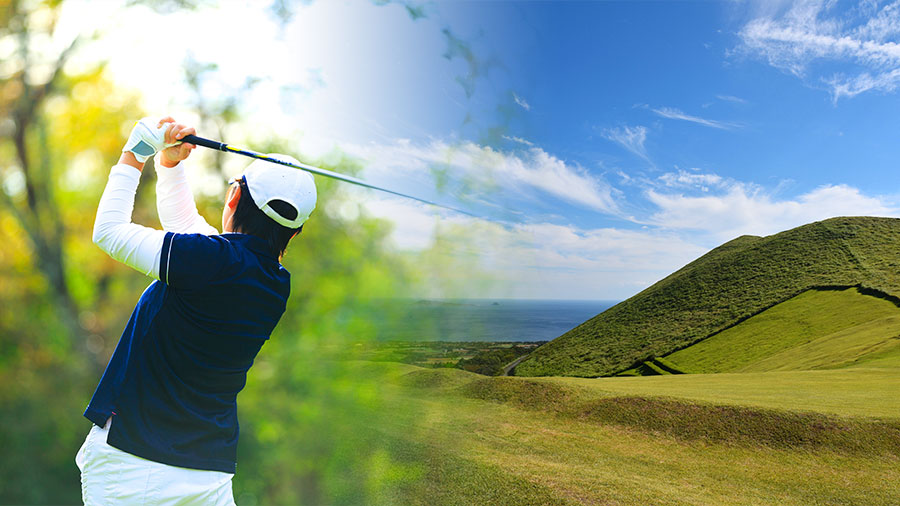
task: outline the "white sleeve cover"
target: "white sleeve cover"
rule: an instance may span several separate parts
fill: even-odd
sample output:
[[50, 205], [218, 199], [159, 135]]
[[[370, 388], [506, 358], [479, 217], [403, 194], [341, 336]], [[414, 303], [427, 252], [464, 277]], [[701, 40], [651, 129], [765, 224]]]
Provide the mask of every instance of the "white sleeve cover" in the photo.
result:
[[219, 233], [215, 228], [208, 224], [198, 211], [184, 170], [181, 162], [174, 167], [168, 168], [157, 163], [157, 183], [156, 190], [158, 215], [164, 230], [179, 233], [198, 233], [206, 235], [215, 235]]
[[135, 168], [124, 164], [120, 164], [113, 167], [99, 204], [93, 230], [93, 242], [113, 258], [155, 279], [159, 279], [160, 256], [166, 232], [131, 223], [131, 219], [136, 191], [140, 180], [141, 172]]

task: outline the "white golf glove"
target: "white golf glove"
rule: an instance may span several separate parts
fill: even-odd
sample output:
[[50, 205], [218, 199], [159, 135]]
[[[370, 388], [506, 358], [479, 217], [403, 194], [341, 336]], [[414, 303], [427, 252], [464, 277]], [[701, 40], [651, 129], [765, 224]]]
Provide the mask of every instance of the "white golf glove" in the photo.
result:
[[127, 141], [122, 150], [124, 152], [131, 152], [139, 162], [143, 163], [158, 152], [166, 148], [179, 144], [180, 142], [165, 144], [165, 133], [170, 123], [164, 123], [159, 127], [157, 127], [158, 119], [147, 117], [138, 121], [133, 128]]

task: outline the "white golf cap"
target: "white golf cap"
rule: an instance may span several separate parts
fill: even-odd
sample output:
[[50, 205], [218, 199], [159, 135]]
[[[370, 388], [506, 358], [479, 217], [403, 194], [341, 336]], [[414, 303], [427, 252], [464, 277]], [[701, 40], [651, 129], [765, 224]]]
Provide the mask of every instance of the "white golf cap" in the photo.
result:
[[[248, 166], [243, 175], [253, 200], [257, 207], [273, 220], [283, 226], [291, 229], [298, 228], [307, 220], [315, 207], [317, 196], [316, 189], [312, 174], [302, 170], [289, 167], [263, 160], [255, 160]], [[296, 216], [284, 216], [268, 205], [275, 200], [281, 200], [293, 207], [297, 211]], [[296, 158], [281, 154], [271, 153], [266, 156], [294, 163], [300, 163]]]

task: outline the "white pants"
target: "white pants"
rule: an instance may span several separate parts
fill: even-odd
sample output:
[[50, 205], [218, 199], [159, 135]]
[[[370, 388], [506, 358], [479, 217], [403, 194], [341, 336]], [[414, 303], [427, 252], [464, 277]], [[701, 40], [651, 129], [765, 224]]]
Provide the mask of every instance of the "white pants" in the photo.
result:
[[232, 490], [232, 474], [223, 472], [182, 468], [143, 459], [108, 445], [107, 439], [111, 418], [103, 428], [94, 425], [77, 454], [75, 461], [81, 471], [82, 499], [85, 505], [227, 505], [234, 505]]

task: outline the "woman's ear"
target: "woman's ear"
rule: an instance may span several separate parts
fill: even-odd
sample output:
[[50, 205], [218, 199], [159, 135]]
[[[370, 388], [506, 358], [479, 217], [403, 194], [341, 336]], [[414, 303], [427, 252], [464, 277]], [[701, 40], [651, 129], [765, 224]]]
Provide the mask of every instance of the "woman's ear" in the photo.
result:
[[237, 184], [233, 186], [233, 189], [228, 198], [226, 202], [226, 205], [233, 210], [236, 209], [241, 196], [241, 186]]

